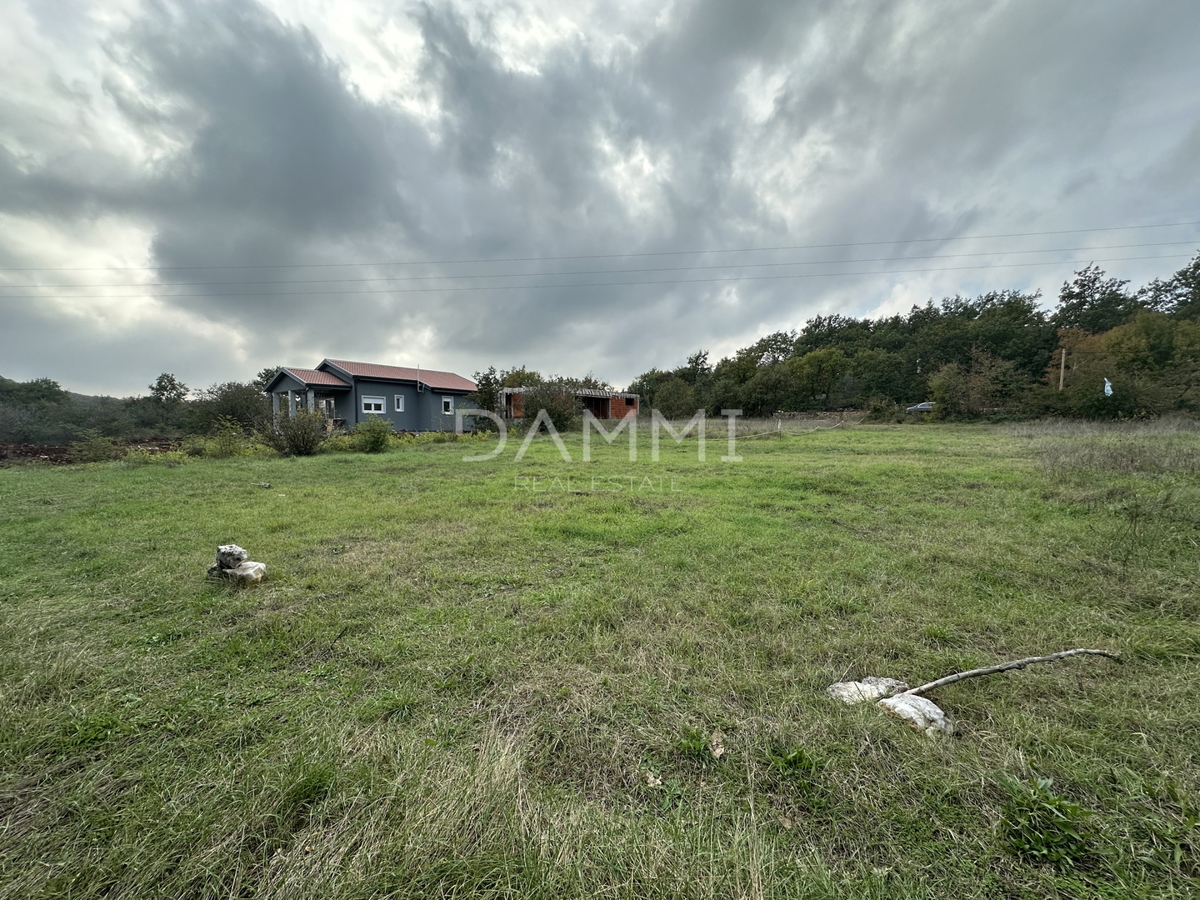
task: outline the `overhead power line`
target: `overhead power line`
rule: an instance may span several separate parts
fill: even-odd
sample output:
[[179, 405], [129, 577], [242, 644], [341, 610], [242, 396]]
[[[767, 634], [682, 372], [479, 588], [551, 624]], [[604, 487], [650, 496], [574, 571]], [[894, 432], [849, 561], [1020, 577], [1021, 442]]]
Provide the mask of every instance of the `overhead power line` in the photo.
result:
[[343, 279], [304, 279], [214, 282], [210, 281], [195, 281], [64, 284], [12, 284], [0, 285], [3, 289], [26, 288], [73, 288], [126, 287], [155, 288], [171, 286], [201, 286], [323, 284], [347, 284], [465, 279], [535, 277], [565, 277], [569, 276], [715, 270], [770, 268], [832, 264], [836, 265], [913, 260], [970, 258], [989, 256], [1049, 253], [1077, 253], [1101, 250], [1190, 245], [1194, 240], [1143, 243], [1029, 250], [1014, 250], [953, 254], [934, 254], [850, 259], [798, 260], [764, 263], [727, 263], [719, 265], [706, 265], [613, 269], [578, 270], [561, 272], [536, 272], [453, 274]]
[[777, 251], [939, 243], [954, 241], [1094, 233], [1128, 230], [1198, 226], [1200, 221], [1179, 222], [1062, 230], [976, 235], [962, 235], [917, 239], [900, 239], [856, 242], [715, 249], [694, 249], [624, 253], [447, 259], [439, 260], [373, 261], [350, 262], [231, 265], [153, 266], [109, 267], [0, 267], [0, 271], [159, 271], [277, 269], [466, 264], [471, 263], [526, 262], [565, 260], [606, 259]]
[[[154, 296], [150, 299], [283, 297], [332, 296], [345, 297], [382, 294], [455, 293], [513, 290], [551, 289], [647, 285], [668, 285], [857, 276], [868, 276], [888, 274], [914, 274], [936, 272], [978, 270], [1055, 265], [1077, 265], [1081, 260], [1057, 260], [1015, 263], [918, 269], [901, 269], [847, 272], [807, 273], [739, 276], [723, 278], [665, 279], [630, 281], [609, 281], [556, 284], [498, 285], [464, 287], [435, 287], [361, 290], [357, 291], [280, 291], [276, 292], [184, 293]], [[141, 299], [145, 294], [111, 295], [107, 294], [61, 296], [30, 294], [26, 295], [11, 295], [0, 299], [44, 299], [67, 300], [90, 299]], [[1143, 260], [1188, 259], [1186, 254], [1091, 259], [1092, 263]]]

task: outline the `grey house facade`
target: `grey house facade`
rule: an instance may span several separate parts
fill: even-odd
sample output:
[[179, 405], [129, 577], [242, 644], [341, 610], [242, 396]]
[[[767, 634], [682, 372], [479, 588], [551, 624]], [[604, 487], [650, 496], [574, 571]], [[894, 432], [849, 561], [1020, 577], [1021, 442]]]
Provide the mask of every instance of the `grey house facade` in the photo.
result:
[[370, 416], [382, 417], [390, 422], [395, 430], [414, 432], [454, 430], [457, 410], [476, 408], [465, 398], [476, 389], [475, 383], [454, 373], [338, 360], [325, 359], [314, 369], [287, 367], [280, 369], [266, 387], [275, 415], [294, 415], [298, 409], [320, 410], [334, 423], [351, 429]]

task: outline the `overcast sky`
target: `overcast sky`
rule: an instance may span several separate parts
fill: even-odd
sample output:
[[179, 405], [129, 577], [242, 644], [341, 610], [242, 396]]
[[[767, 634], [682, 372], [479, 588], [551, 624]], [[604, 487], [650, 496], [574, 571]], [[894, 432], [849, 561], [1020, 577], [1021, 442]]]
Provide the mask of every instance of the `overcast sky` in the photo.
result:
[[251, 377], [267, 364], [315, 365], [323, 356], [452, 370], [467, 375], [490, 365], [599, 376], [622, 386], [649, 366], [673, 367], [702, 347], [716, 359], [772, 331], [799, 328], [813, 314], [884, 315], [957, 293], [1040, 288], [1049, 303], [1074, 269], [1092, 260], [1135, 285], [1179, 269], [1200, 246], [1200, 226], [1125, 228], [1200, 221], [1200, 4], [1192, 0], [955, 0], [600, 2], [545, 0], [432, 4], [309, 0], [85, 3], [80, 0], [0, 0], [0, 376], [55, 378], [71, 391], [140, 394], [158, 373], [169, 370], [194, 387]]

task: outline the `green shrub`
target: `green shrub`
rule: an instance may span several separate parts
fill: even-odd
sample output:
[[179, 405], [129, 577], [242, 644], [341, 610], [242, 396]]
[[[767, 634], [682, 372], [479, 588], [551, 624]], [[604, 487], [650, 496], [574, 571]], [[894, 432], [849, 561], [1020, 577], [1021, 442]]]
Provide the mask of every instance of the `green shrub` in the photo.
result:
[[141, 467], [151, 463], [153, 454], [147, 451], [136, 448], [132, 448], [125, 453], [122, 462], [126, 467], [135, 468]]
[[358, 424], [354, 432], [353, 439], [354, 448], [362, 452], [373, 453], [380, 453], [387, 450], [391, 441], [393, 429], [390, 421], [380, 416], [373, 415]]
[[234, 382], [213, 385], [207, 389], [198, 391], [198, 399], [188, 404], [187, 418], [194, 429], [199, 432], [215, 433], [231, 421], [244, 433], [252, 430], [256, 422], [270, 414], [270, 402], [258, 385]]
[[206, 444], [204, 455], [211, 458], [220, 459], [227, 459], [244, 454], [247, 448], [247, 441], [241, 426], [236, 420], [228, 417], [221, 417], [214, 427], [212, 436]]
[[869, 403], [867, 415], [863, 421], [870, 424], [890, 423], [904, 420], [905, 408], [893, 401], [882, 399], [876, 399]]
[[1003, 808], [1003, 833], [1008, 848], [1017, 855], [1063, 867], [1073, 865], [1091, 854], [1089, 835], [1086, 828], [1091, 812], [1053, 792], [1051, 778], [1038, 778], [1030, 782], [1007, 780], [1003, 782], [1009, 796]]
[[261, 427], [256, 433], [256, 438], [262, 443], [282, 455], [309, 456], [318, 452], [329, 436], [328, 421], [322, 412], [311, 410], [298, 410], [295, 416], [281, 415], [277, 422], [269, 423]]
[[180, 452], [189, 457], [203, 457], [207, 455], [208, 449], [208, 440], [200, 435], [191, 435], [183, 440], [180, 445]]
[[536, 386], [525, 388], [522, 396], [523, 422], [528, 426], [534, 422], [540, 410], [545, 410], [555, 429], [560, 432], [568, 430], [577, 423], [581, 415], [582, 407], [581, 403], [575, 395], [572, 386], [561, 380], [546, 381]]
[[112, 438], [105, 436], [95, 429], [84, 429], [79, 434], [79, 438], [70, 444], [69, 456], [73, 462], [82, 463], [106, 461], [117, 459], [121, 457], [122, 453]]

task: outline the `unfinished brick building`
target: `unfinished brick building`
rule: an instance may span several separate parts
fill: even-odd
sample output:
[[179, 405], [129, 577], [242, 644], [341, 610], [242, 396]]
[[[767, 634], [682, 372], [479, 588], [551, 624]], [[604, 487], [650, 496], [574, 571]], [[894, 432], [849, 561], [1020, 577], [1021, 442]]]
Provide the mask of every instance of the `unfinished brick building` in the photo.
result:
[[[639, 394], [593, 389], [578, 389], [573, 392], [576, 398], [581, 402], [583, 409], [590, 411], [597, 419], [616, 419], [637, 415], [639, 407]], [[504, 388], [502, 392], [503, 406], [503, 416], [507, 419], [520, 419], [524, 417], [523, 388]]]

